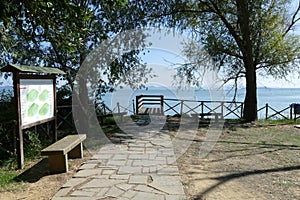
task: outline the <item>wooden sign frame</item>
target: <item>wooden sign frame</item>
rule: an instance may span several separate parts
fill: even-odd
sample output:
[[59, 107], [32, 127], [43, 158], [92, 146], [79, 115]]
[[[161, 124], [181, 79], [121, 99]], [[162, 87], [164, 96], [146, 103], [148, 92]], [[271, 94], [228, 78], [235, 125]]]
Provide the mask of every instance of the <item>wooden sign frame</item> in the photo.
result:
[[[24, 167], [24, 160], [23, 139], [23, 130], [26, 129], [48, 122], [53, 121], [52, 125], [53, 135], [53, 142], [57, 141], [57, 117], [56, 84], [56, 75], [37, 75], [27, 74], [13, 73], [14, 90], [14, 94], [16, 101], [15, 100], [16, 105], [17, 119], [17, 131], [16, 135], [17, 149], [17, 154], [18, 168], [21, 169]], [[21, 107], [21, 95], [20, 80], [43, 80], [41, 79], [46, 80], [48, 79], [53, 81], [53, 116], [49, 118], [41, 120], [33, 121], [35, 122], [31, 123], [24, 125], [22, 124]]]

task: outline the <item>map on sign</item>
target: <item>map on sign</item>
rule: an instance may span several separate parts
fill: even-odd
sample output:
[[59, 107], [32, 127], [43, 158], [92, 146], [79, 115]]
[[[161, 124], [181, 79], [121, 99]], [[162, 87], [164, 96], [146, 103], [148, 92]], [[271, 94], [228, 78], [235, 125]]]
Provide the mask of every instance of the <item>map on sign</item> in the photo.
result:
[[21, 112], [21, 116], [22, 126], [26, 125], [50, 118], [54, 117], [54, 101], [53, 80], [51, 79], [20, 79], [20, 96]]

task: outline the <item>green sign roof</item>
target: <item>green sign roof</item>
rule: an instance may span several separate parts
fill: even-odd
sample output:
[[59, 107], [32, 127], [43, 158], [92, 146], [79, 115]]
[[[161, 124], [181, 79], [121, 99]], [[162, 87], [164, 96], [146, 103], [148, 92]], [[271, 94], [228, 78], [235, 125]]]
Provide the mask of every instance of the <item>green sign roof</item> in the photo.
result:
[[66, 73], [57, 68], [45, 67], [27, 66], [26, 65], [8, 64], [8, 65], [0, 69], [0, 72], [14, 72], [31, 73], [38, 73], [55, 74], [64, 74]]

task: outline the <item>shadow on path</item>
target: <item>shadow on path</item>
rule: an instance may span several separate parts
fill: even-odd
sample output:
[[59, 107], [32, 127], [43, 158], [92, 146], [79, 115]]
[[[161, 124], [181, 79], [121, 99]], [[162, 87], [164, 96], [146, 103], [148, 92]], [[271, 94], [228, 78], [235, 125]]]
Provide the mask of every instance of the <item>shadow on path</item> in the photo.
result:
[[200, 200], [205, 199], [205, 195], [206, 195], [213, 190], [223, 184], [224, 184], [229, 181], [243, 177], [247, 177], [247, 176], [263, 174], [267, 173], [280, 172], [284, 172], [296, 170], [300, 170], [300, 165], [296, 166], [294, 166], [277, 168], [260, 170], [247, 171], [239, 173], [234, 173], [227, 175], [221, 176], [213, 179], [220, 181], [216, 184], [204, 191], [199, 194], [198, 194], [192, 199], [196, 200]]

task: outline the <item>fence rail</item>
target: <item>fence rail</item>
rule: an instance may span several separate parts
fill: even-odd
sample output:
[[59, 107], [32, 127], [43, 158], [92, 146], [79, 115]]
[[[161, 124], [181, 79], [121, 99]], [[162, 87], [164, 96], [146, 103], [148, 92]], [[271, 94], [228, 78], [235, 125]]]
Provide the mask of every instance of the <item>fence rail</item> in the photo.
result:
[[[158, 107], [162, 108], [164, 114], [172, 116], [175, 115], [184, 115], [188, 116], [208, 114], [210, 116], [209, 114], [221, 114], [222, 118], [227, 119], [243, 119], [244, 102], [218, 101], [200, 101], [192, 100], [170, 99], [167, 98], [162, 100], [160, 95], [142, 95], [144, 96], [132, 100], [132, 104], [127, 107], [117, 103], [114, 108], [110, 108], [106, 105], [104, 103], [100, 104], [96, 107], [96, 111], [98, 116], [107, 116], [134, 115], [139, 114], [138, 110], [142, 107]], [[257, 110], [259, 119], [288, 119], [286, 120], [292, 119], [296, 120], [296, 119], [300, 118], [300, 113], [295, 112], [292, 104], [282, 109], [276, 109], [268, 104], [267, 104]], [[58, 106], [59, 113], [58, 114], [58, 128], [66, 127], [74, 127], [72, 115], [72, 108], [71, 104], [66, 106]], [[147, 103], [142, 101], [147, 100]]]
[[217, 113], [221, 113], [224, 119], [225, 118], [231, 117], [238, 118], [242, 118], [243, 108], [243, 102], [239, 102], [219, 101], [203, 101], [191, 100], [169, 99], [164, 99], [164, 104], [166, 108], [164, 111], [166, 114], [173, 115], [184, 115], [203, 114], [212, 113], [210, 114]]

